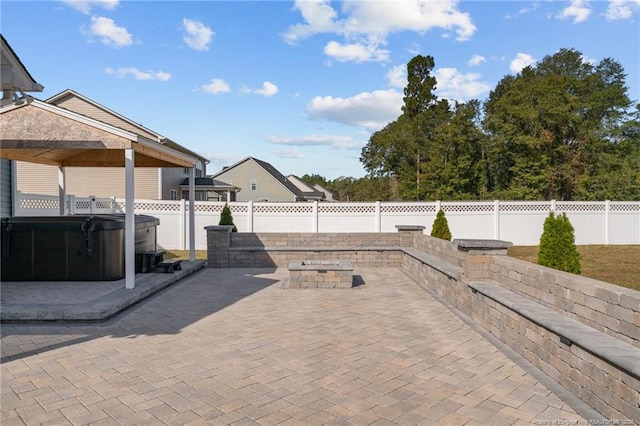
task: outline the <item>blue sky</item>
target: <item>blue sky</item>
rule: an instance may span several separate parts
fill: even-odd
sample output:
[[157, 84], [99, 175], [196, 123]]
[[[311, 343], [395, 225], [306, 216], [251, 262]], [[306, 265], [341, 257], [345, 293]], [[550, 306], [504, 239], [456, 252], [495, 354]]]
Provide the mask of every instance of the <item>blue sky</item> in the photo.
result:
[[320, 174], [331, 180], [341, 176], [362, 177], [365, 173], [359, 160], [360, 150], [371, 134], [400, 115], [407, 62], [417, 54], [434, 56], [439, 97], [454, 100], [485, 99], [500, 79], [565, 47], [582, 51], [586, 61], [599, 61], [608, 56], [620, 62], [626, 71], [630, 99], [640, 100], [640, 0], [506, 1], [403, 0], [385, 1], [356, 0], [340, 1], [118, 1], [21, 1], [3, 0], [1, 7], [1, 31], [28, 69], [45, 90], [35, 96], [43, 100], [69, 88], [209, 158], [209, 175], [249, 155], [270, 162], [284, 174]]

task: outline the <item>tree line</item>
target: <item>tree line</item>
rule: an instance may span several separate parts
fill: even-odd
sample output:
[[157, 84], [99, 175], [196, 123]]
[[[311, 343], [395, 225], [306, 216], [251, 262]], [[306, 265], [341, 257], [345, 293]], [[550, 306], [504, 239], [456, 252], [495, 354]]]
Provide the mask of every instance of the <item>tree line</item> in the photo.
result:
[[438, 200], [502, 199], [519, 200], [640, 200], [640, 105], [628, 98], [624, 69], [617, 61], [607, 58], [596, 64], [584, 60], [584, 56], [575, 49], [563, 49], [514, 75], [507, 75], [501, 79], [485, 101], [452, 102], [435, 96], [437, 82], [432, 73], [436, 61], [430, 56], [414, 56], [407, 65], [407, 84], [404, 90], [402, 113], [397, 119], [371, 135], [359, 158], [368, 174], [362, 178], [343, 177], [329, 181], [318, 175], [305, 175], [302, 179], [312, 184], [319, 183], [333, 192], [340, 201]]

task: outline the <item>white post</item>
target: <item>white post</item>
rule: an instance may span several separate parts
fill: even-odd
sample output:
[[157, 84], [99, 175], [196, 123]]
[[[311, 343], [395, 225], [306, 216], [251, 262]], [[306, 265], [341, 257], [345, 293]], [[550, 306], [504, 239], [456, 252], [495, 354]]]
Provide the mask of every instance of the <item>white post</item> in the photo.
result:
[[125, 289], [135, 289], [135, 227], [134, 204], [135, 193], [134, 186], [134, 180], [135, 154], [133, 149], [129, 148], [125, 150], [125, 232]]
[[440, 211], [442, 207], [441, 206], [441, 202], [440, 200], [436, 200], [435, 202], [435, 206], [436, 214]]
[[67, 196], [68, 200], [67, 199], [68, 205], [68, 211], [70, 215], [74, 215], [75, 214], [76, 204], [75, 195], [72, 194]]
[[191, 262], [195, 261], [195, 166], [190, 168], [189, 177], [189, 258]]
[[381, 202], [376, 200], [375, 205], [375, 232], [381, 232]]
[[11, 187], [12, 207], [11, 216], [17, 216], [21, 215], [21, 206], [22, 208], [21, 199], [21, 192], [17, 188], [17, 167], [16, 165], [17, 161], [10, 161], [11, 171]]
[[611, 201], [606, 199], [605, 204], [605, 215], [604, 220], [605, 220], [604, 224], [605, 240], [605, 244], [609, 245], [610, 238], [609, 236], [610, 232], [609, 228], [610, 220], [610, 214], [611, 204], [610, 206]]
[[317, 233], [318, 231], [318, 201], [313, 201], [312, 212], [312, 232]]
[[556, 211], [556, 201], [557, 200], [553, 199], [551, 201], [551, 206], [550, 208], [552, 213], [553, 211], [554, 215]]
[[495, 200], [494, 203], [494, 239], [499, 240], [500, 238], [500, 204], [499, 200]]
[[66, 213], [66, 180], [65, 167], [59, 165], [58, 170], [58, 174], [59, 196], [59, 208], [60, 216], [64, 216]]
[[248, 203], [247, 212], [247, 226], [248, 232], [253, 232], [253, 201], [249, 199]]
[[180, 215], [179, 240], [179, 244], [180, 250], [186, 250], [186, 233], [187, 235], [186, 228], [187, 224], [186, 217], [186, 200], [181, 198], [180, 203]]

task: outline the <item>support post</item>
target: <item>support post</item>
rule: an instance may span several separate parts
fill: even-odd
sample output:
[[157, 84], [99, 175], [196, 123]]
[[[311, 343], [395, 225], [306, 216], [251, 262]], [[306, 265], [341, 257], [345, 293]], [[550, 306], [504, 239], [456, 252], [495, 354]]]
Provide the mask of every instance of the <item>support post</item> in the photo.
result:
[[189, 257], [190, 261], [195, 261], [195, 166], [190, 168], [189, 177]]
[[375, 205], [375, 232], [380, 233], [381, 231], [381, 202], [376, 200]]
[[318, 201], [313, 201], [312, 212], [312, 232], [317, 234], [318, 230]]
[[58, 169], [58, 175], [59, 197], [59, 212], [60, 216], [66, 215], [66, 180], [65, 167], [61, 166]]
[[247, 232], [254, 232], [253, 229], [253, 201], [249, 199], [247, 207]]
[[605, 216], [604, 220], [605, 220], [604, 224], [605, 240], [605, 244], [609, 245], [610, 241], [610, 231], [609, 227], [610, 221], [611, 201], [606, 199], [605, 204]]
[[499, 240], [500, 238], [500, 204], [499, 200], [494, 200], [494, 239]]
[[135, 154], [133, 149], [129, 148], [125, 150], [125, 289], [135, 289], [135, 224], [134, 207], [135, 191], [134, 180]]

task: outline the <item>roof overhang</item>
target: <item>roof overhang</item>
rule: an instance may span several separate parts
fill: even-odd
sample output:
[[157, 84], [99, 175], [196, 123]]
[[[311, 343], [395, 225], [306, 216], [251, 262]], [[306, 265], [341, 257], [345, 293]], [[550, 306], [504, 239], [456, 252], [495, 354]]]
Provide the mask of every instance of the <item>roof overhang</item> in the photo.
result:
[[198, 159], [156, 142], [107, 124], [44, 102], [30, 98], [0, 108], [0, 126], [2, 133], [0, 140], [0, 156], [4, 158], [67, 167], [125, 167], [124, 149], [132, 149], [136, 152], [135, 167], [193, 167], [198, 163]]

